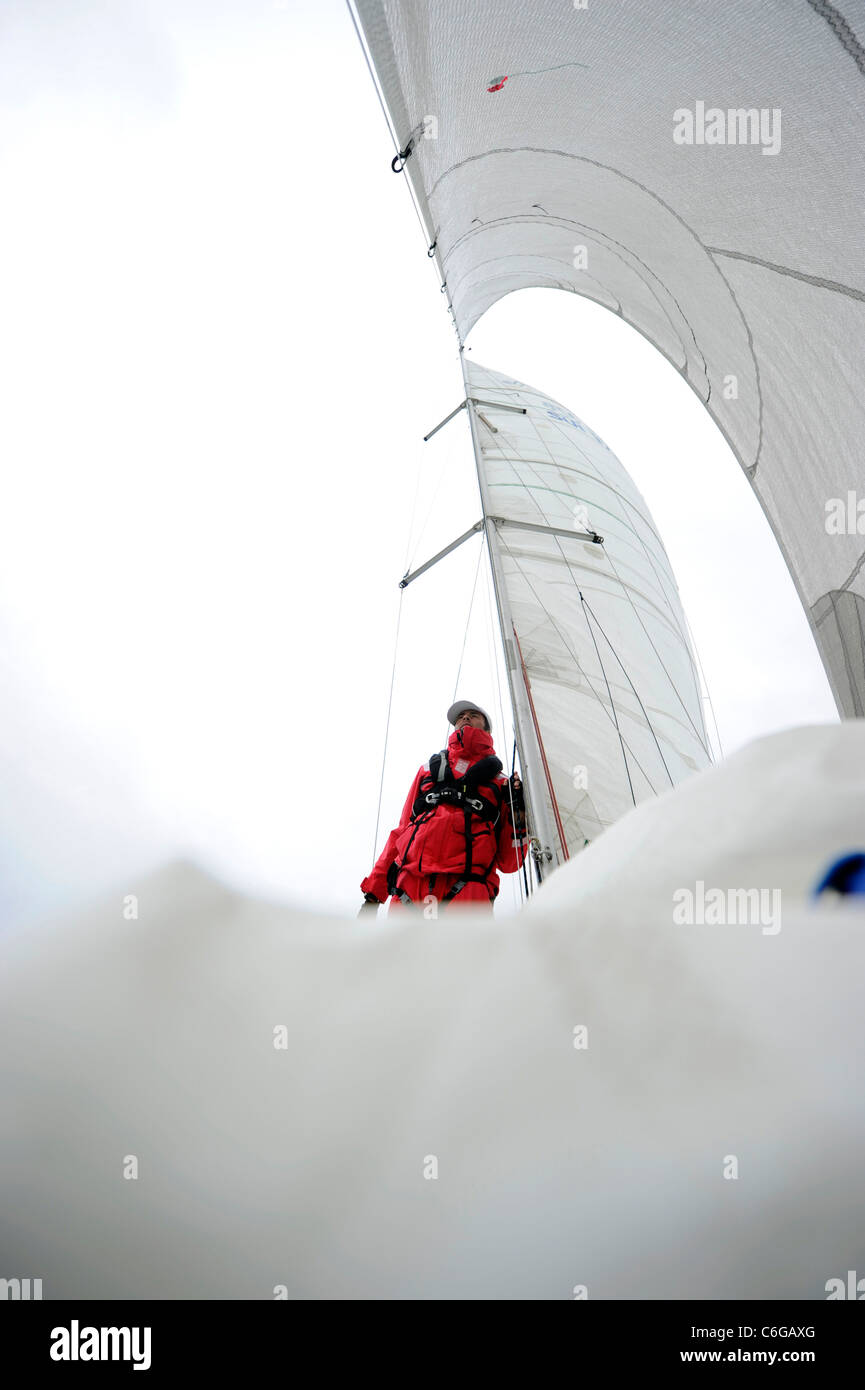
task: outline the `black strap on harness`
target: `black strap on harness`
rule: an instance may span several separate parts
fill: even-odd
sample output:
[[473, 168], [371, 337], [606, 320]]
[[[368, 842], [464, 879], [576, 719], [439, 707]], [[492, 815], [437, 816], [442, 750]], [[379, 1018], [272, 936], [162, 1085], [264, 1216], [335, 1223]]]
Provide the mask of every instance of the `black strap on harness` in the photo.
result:
[[[483, 759], [469, 768], [461, 781], [456, 779], [451, 769], [446, 749], [430, 757], [429, 773], [421, 781], [412, 812], [413, 821], [443, 803], [463, 807], [468, 817], [475, 815], [484, 820], [498, 821], [501, 810], [501, 790], [495, 780], [502, 771], [502, 763], [494, 755]], [[490, 787], [494, 794], [494, 802], [480, 794], [480, 786]]]
[[472, 882], [484, 883], [489, 889], [489, 885], [487, 875], [482, 875], [464, 874], [448, 891], [441, 900], [442, 904], [449, 902], [458, 896], [467, 883]]

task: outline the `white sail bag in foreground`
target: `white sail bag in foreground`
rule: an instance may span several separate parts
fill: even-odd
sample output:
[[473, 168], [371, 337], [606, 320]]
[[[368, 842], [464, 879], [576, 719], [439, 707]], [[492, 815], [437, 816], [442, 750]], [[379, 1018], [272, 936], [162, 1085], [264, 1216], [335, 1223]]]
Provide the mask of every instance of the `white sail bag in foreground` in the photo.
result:
[[[809, 888], [839, 851], [861, 842], [865, 729], [860, 721], [775, 734], [638, 807], [555, 875], [518, 918], [350, 923], [247, 898], [180, 864], [137, 886], [138, 918], [125, 918], [122, 896], [72, 920], [0, 939], [0, 1240], [4, 1276], [42, 1278], [44, 1298], [214, 1298], [420, 1298], [624, 1298], [825, 1299], [827, 1282], [865, 1269], [861, 1211], [865, 1076], [861, 999], [865, 965], [865, 912], [809, 904]], [[725, 918], [699, 911], [710, 890], [724, 894]], [[757, 889], [757, 912], [735, 915], [741, 892]], [[690, 893], [690, 921], [673, 914]]]

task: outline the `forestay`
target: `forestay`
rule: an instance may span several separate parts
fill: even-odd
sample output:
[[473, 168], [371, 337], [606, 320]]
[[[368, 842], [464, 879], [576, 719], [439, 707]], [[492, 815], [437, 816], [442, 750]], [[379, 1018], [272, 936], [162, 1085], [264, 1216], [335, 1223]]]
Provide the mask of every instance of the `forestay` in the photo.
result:
[[861, 466], [865, 419], [860, 369], [865, 358], [865, 291], [862, 274], [862, 150], [865, 145], [865, 5], [862, 0], [728, 0], [723, 5], [549, 0], [431, 4], [420, 0], [357, 0], [365, 39], [438, 264], [461, 339], [491, 304], [519, 287], [550, 286], [585, 295], [621, 315], [664, 353], [702, 399], [741, 462], [778, 538], [816, 636], [840, 710], [849, 715], [865, 713], [865, 510]]

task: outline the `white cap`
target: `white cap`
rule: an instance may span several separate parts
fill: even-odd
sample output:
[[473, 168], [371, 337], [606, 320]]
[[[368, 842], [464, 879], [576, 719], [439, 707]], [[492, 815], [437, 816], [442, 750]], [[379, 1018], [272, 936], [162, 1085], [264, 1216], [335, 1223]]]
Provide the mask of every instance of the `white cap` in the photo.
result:
[[447, 713], [447, 717], [450, 724], [455, 725], [456, 721], [460, 714], [467, 711], [475, 711], [483, 715], [486, 721], [487, 731], [491, 731], [491, 721], [489, 715], [476, 703], [465, 700], [460, 700], [451, 705]]

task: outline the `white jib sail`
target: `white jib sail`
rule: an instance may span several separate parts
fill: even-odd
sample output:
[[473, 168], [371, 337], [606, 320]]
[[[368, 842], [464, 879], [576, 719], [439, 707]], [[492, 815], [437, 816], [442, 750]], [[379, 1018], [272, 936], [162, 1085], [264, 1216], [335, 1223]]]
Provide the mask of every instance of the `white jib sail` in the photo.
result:
[[663, 792], [711, 761], [698, 677], [672, 569], [645, 502], [620, 462], [600, 439], [567, 409], [530, 387], [465, 359], [464, 367], [476, 425], [479, 473], [488, 514], [496, 520], [487, 532], [503, 582], [515, 632], [503, 634], [513, 684], [525, 682], [542, 757], [543, 814], [555, 825], [554, 857], [561, 863], [640, 801]]

